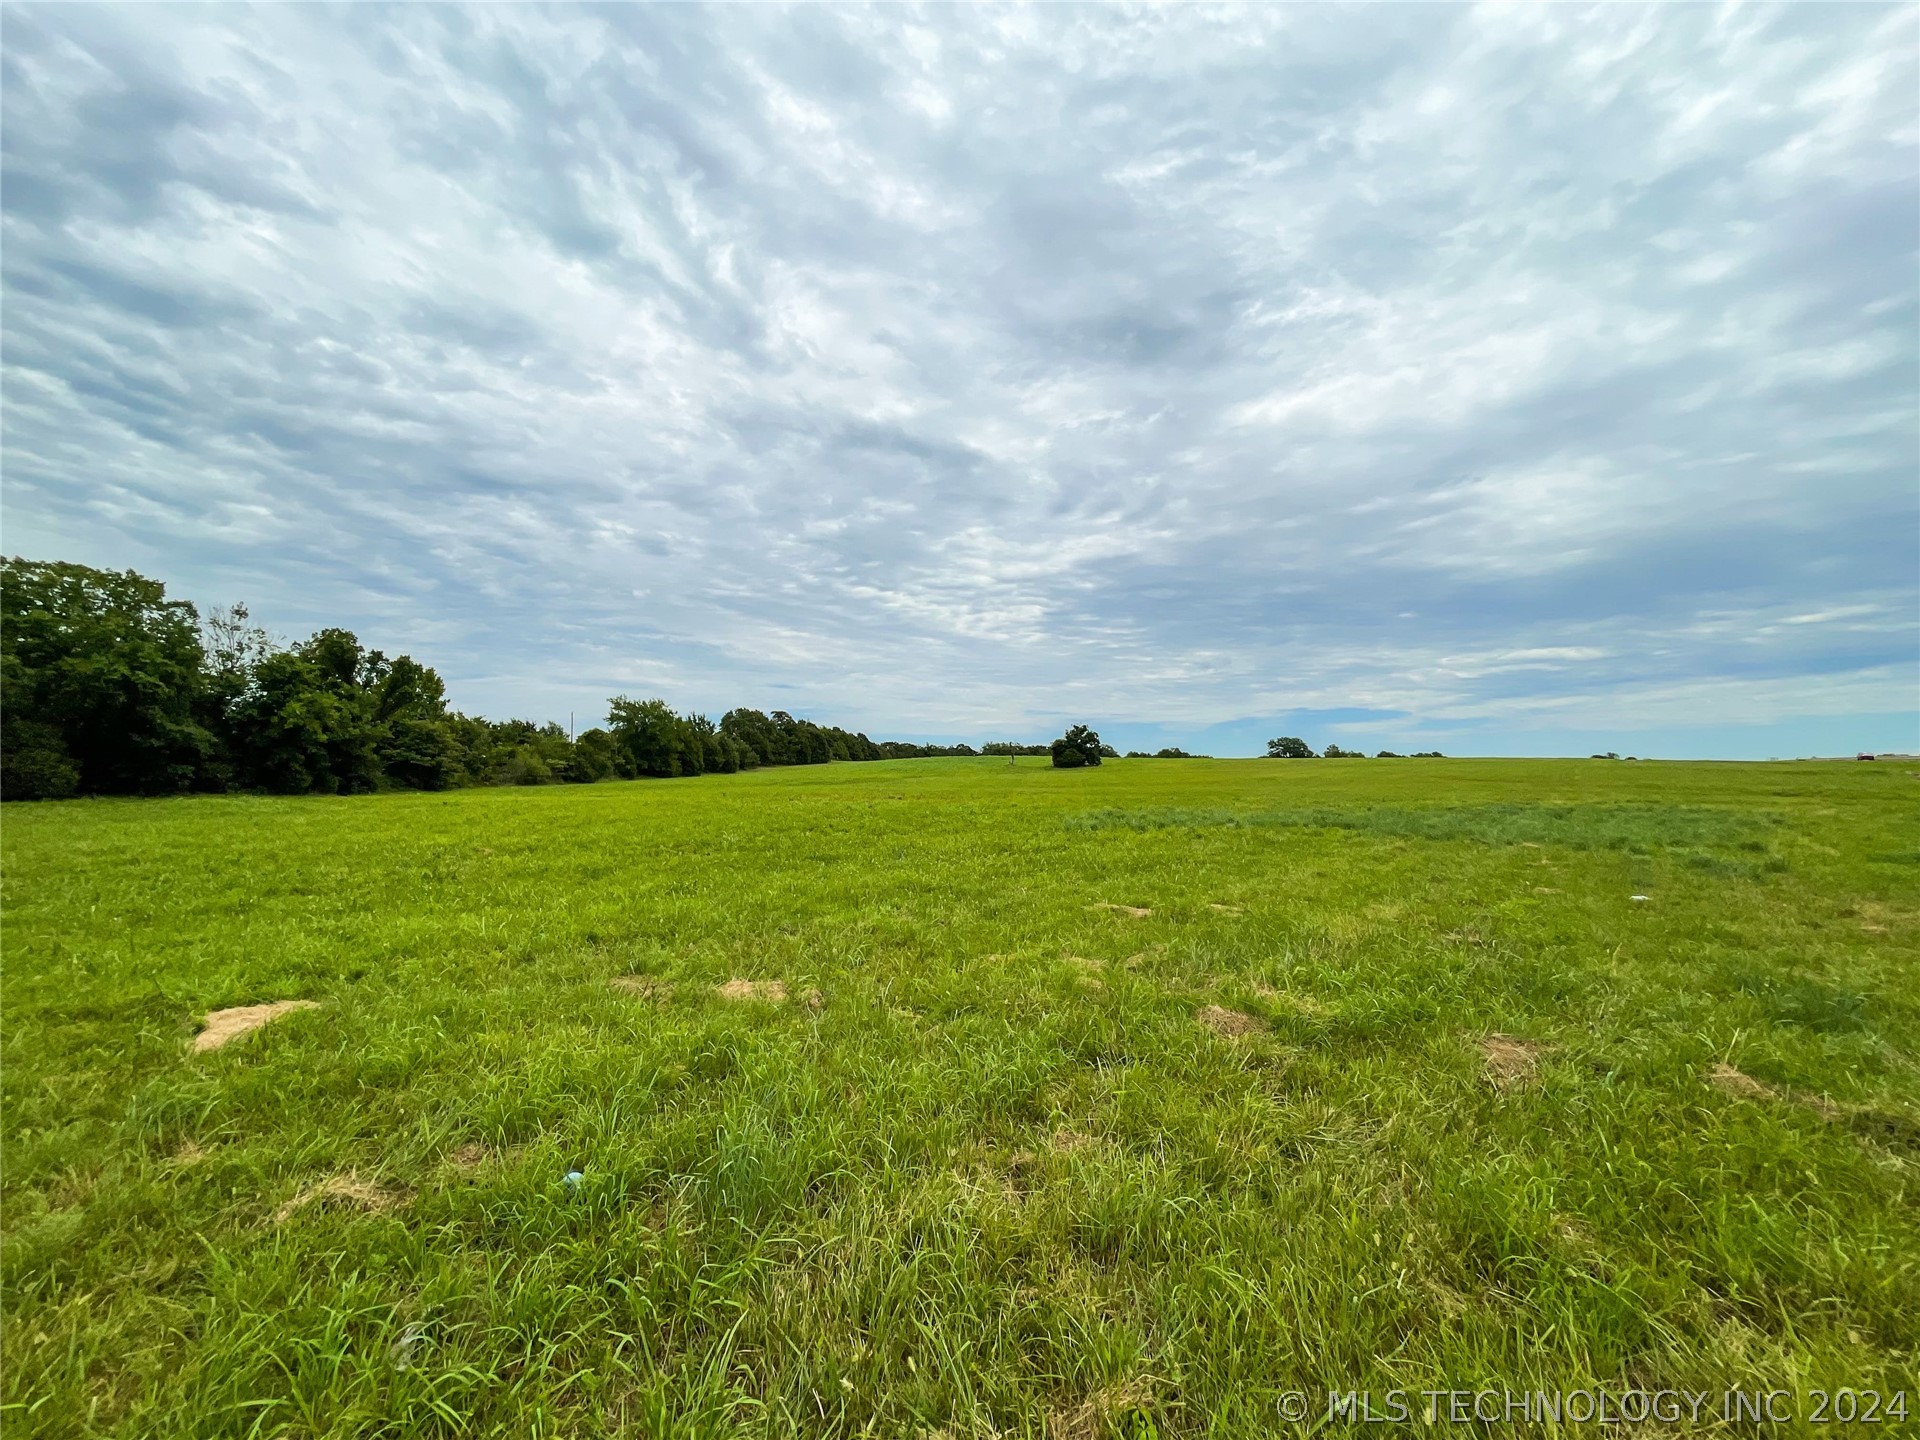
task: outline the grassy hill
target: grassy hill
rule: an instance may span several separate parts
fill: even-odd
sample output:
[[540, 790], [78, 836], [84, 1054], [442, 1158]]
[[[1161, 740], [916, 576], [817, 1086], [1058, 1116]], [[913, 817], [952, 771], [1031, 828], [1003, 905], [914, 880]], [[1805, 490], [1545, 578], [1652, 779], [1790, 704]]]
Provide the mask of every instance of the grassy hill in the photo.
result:
[[[4, 1430], [10, 1435], [1305, 1435], [1334, 1390], [1653, 1388], [1913, 1388], [1919, 1291], [1920, 783], [1902, 767], [1510, 761], [1125, 761], [1074, 773], [1000, 759], [872, 763], [663, 782], [306, 800], [227, 797], [6, 807], [4, 843]], [[217, 1050], [192, 1048], [209, 1011], [313, 1000]]]

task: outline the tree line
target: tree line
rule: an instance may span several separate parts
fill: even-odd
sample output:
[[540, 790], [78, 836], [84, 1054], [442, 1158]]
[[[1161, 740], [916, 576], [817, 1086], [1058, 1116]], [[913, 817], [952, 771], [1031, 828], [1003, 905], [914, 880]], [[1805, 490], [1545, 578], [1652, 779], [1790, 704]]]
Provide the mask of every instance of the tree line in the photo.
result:
[[326, 628], [297, 644], [281, 643], [252, 621], [242, 604], [201, 613], [189, 601], [167, 598], [163, 584], [137, 574], [13, 558], [0, 560], [0, 795], [7, 799], [244, 789], [283, 793], [355, 793], [391, 788], [437, 789], [478, 784], [533, 784], [729, 772], [768, 766], [975, 754], [971, 747], [885, 742], [776, 711], [731, 709], [716, 724], [703, 714], [677, 714], [662, 700], [612, 699], [606, 723], [573, 736], [556, 724], [519, 720], [493, 721], [449, 709], [441, 676], [411, 657], [367, 649], [348, 629]]
[[[1301, 759], [1330, 758], [1368, 758], [1363, 751], [1342, 749], [1337, 743], [1331, 743], [1319, 755], [1303, 740], [1297, 737], [1279, 737], [1267, 741], [1266, 758]], [[1374, 758], [1445, 758], [1440, 751], [1416, 752], [1404, 757], [1390, 750], [1380, 750]]]

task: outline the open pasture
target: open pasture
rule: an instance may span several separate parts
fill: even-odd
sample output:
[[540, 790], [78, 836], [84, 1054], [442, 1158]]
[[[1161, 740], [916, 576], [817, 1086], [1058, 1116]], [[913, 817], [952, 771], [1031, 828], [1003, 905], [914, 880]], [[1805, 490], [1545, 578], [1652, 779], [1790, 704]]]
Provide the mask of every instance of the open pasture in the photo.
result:
[[[1433, 761], [1115, 761], [1093, 772], [958, 759], [811, 767], [681, 781], [325, 799], [206, 798], [7, 806], [4, 816], [4, 1431], [10, 1436], [1303, 1435], [1276, 1415], [1286, 1391], [1462, 1387], [1914, 1388], [1919, 1302], [1920, 781], [1899, 765]], [[209, 1011], [308, 1000], [218, 1048], [193, 1049]]]

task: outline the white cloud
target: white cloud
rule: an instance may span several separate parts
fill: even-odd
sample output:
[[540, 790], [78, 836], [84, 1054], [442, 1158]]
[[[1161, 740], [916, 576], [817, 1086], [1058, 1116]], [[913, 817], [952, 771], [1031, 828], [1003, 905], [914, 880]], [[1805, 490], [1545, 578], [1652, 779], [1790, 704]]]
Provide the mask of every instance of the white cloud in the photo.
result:
[[340, 621], [441, 664], [458, 703], [499, 712], [589, 708], [613, 688], [663, 685], [679, 704], [782, 703], [877, 728], [960, 731], [1079, 710], [1196, 725], [1292, 707], [1364, 707], [1491, 722], [1629, 709], [1718, 723], [1727, 706], [1884, 704], [1913, 673], [1917, 435], [1915, 232], [1920, 50], [1910, 9], [1481, 8], [879, 12], [420, 8], [402, 11], [14, 9], [6, 33], [4, 516], [10, 549], [148, 569], [205, 602], [245, 597], [284, 630]]

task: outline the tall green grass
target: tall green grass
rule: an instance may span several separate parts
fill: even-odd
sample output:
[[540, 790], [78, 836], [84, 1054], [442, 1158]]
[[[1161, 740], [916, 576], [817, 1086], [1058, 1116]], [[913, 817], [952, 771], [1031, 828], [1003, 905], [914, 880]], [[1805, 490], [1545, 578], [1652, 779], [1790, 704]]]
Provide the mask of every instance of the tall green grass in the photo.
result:
[[[1914, 1387], [1920, 1143], [1920, 893], [1895, 856], [1920, 850], [1920, 788], [1889, 766], [1612, 765], [1594, 762], [1123, 762], [1075, 773], [1001, 761], [917, 761], [593, 787], [315, 800], [84, 802], [4, 810], [0, 992], [0, 1425], [8, 1435], [1273, 1435], [1284, 1392], [1453, 1386]], [[207, 1009], [295, 997], [323, 1003], [207, 1056], [186, 1048]], [[1496, 1032], [1525, 1046], [1532, 1070], [1501, 1081], [1481, 1051]], [[1227, 1039], [1196, 1022], [1207, 1005], [1244, 1013], [1261, 1028]], [[785, 1003], [722, 998], [732, 978], [783, 981]]]

